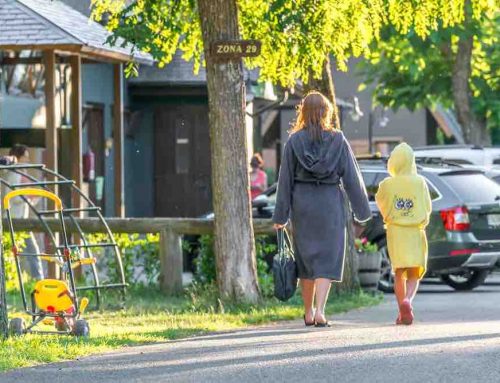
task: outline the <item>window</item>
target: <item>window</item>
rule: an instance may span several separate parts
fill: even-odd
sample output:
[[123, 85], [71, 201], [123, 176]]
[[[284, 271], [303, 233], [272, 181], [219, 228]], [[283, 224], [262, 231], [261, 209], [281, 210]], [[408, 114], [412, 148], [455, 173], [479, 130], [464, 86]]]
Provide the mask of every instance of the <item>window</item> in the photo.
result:
[[472, 165], [473, 163], [467, 160], [463, 159], [457, 159], [449, 158], [445, 160], [448, 162], [450, 162], [461, 165]]
[[[379, 185], [383, 180], [389, 176], [388, 173], [382, 172], [362, 172], [366, 187], [369, 201], [375, 201], [375, 196], [378, 190]], [[427, 185], [430, 193], [431, 199], [433, 201], [439, 198], [440, 195], [433, 185], [426, 179]]]
[[363, 177], [367, 191], [369, 201], [375, 201], [375, 194], [377, 193], [380, 182], [384, 179], [388, 177], [388, 174], [384, 172], [383, 173], [379, 172], [362, 172]]
[[500, 186], [496, 183], [482, 174], [474, 173], [456, 173], [454, 174], [443, 174], [442, 177], [448, 185], [449, 184], [459, 197], [466, 203], [492, 203], [500, 201]]
[[440, 197], [440, 195], [437, 191], [432, 184], [431, 185], [427, 179], [426, 181], [429, 191], [432, 202]]

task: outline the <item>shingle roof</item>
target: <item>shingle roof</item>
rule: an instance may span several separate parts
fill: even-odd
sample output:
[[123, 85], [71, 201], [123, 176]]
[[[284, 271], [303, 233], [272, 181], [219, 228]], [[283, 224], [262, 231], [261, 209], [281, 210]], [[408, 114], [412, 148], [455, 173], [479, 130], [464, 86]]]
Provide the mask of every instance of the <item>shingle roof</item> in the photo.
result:
[[[103, 53], [112, 53], [116, 58], [124, 61], [130, 59], [132, 54], [131, 44], [121, 48], [119, 40], [117, 46], [110, 47], [105, 42], [110, 33], [101, 25], [91, 20], [74, 9], [57, 0], [0, 0], [0, 47], [26, 46], [34, 49], [38, 46], [59, 46], [63, 45], [80, 47], [83, 52], [96, 54]], [[134, 51], [133, 57], [136, 61], [148, 63], [152, 61], [149, 55]]]

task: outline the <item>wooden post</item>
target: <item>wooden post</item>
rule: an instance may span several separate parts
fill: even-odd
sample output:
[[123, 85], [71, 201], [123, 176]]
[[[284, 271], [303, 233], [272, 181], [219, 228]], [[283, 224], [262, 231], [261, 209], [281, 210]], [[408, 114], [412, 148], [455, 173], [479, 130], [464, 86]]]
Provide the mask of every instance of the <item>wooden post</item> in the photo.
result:
[[[45, 67], [45, 98], [46, 118], [45, 141], [45, 163], [48, 168], [58, 172], [58, 146], [57, 135], [56, 100], [55, 77], [55, 54], [54, 50], [45, 50], [43, 53], [43, 59]], [[57, 269], [54, 263], [49, 262], [48, 267], [48, 274], [49, 278], [57, 278]], [[49, 209], [54, 209], [54, 205], [51, 201], [47, 201]], [[52, 190], [56, 195], [58, 192], [57, 185], [53, 185]], [[53, 176], [48, 180], [54, 180]]]
[[124, 157], [123, 153], [124, 149], [123, 112], [123, 71], [122, 64], [114, 64], [114, 93], [113, 116], [113, 130], [114, 166], [114, 192], [115, 216], [120, 217], [125, 217], [124, 187]]
[[[6, 338], [8, 335], [8, 316], [6, 298], [6, 282], [5, 267], [3, 253], [3, 237], [2, 220], [0, 220], [0, 338]], [[3, 216], [2, 211], [2, 204], [0, 203], [0, 217]], [[1, 192], [0, 194], [0, 200], [1, 202]]]
[[161, 269], [160, 276], [160, 287], [163, 292], [170, 295], [175, 295], [182, 292], [182, 280], [183, 262], [182, 243], [180, 234], [171, 229], [163, 229], [160, 233], [160, 248], [159, 252]]
[[[71, 141], [71, 177], [75, 182], [77, 187], [81, 189], [83, 180], [82, 161], [82, 100], [81, 77], [81, 57], [78, 55], [70, 57], [71, 73], [71, 120], [72, 124]], [[72, 198], [72, 206], [75, 208], [81, 208], [81, 197], [79, 193], [73, 193]]]

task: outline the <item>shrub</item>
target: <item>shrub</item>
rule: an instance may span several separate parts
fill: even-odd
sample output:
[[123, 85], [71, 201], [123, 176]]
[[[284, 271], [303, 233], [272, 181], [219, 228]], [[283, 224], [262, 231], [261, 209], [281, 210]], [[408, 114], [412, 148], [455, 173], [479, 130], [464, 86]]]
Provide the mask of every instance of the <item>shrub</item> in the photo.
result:
[[[216, 278], [216, 265], [215, 254], [213, 248], [213, 236], [204, 235], [200, 237], [200, 247], [198, 251], [198, 256], [195, 260], [196, 271], [194, 277], [195, 282], [199, 285], [208, 285], [215, 284]], [[259, 284], [263, 297], [269, 297], [273, 296], [273, 281], [271, 272], [269, 258], [276, 252], [276, 245], [270, 242], [269, 236], [256, 237], [257, 272]]]

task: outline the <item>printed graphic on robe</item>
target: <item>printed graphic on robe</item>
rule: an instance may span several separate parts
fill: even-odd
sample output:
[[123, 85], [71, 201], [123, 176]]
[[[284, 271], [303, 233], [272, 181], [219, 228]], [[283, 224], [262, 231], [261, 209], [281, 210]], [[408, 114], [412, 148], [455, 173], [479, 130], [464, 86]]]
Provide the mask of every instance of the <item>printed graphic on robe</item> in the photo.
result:
[[409, 217], [413, 217], [414, 213], [414, 199], [410, 198], [406, 198], [398, 196], [395, 196], [394, 201], [394, 208], [398, 211], [401, 216]]

